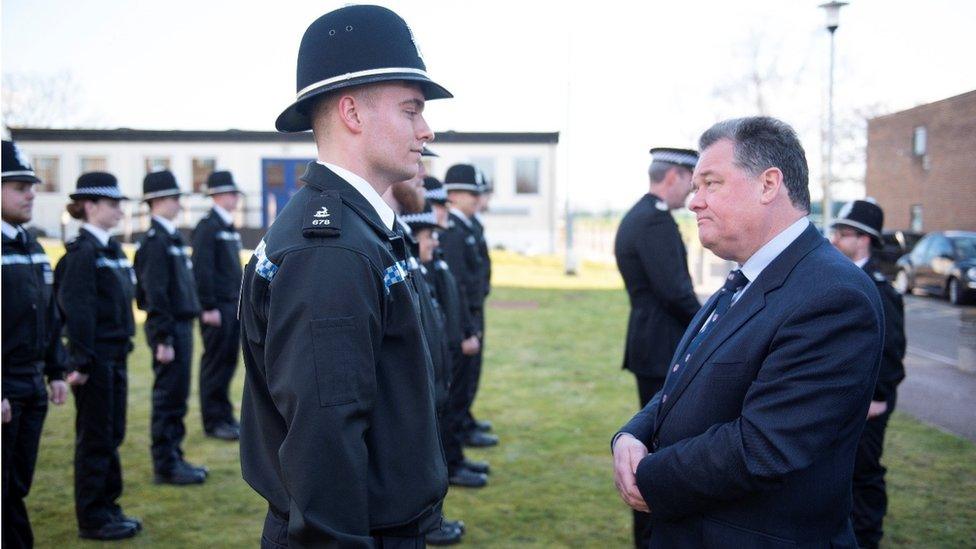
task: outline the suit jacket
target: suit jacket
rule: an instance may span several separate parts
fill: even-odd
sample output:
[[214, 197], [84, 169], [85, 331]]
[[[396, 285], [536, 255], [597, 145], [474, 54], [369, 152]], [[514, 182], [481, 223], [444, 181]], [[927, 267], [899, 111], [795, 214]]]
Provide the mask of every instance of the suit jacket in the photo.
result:
[[[664, 389], [622, 429], [644, 442], [651, 452], [639, 465], [636, 480], [654, 521], [652, 547], [857, 547], [849, 520], [851, 509], [851, 481], [855, 451], [875, 385], [883, 341], [883, 314], [878, 292], [866, 274], [841, 255], [811, 225], [760, 273], [695, 352], [687, 365], [671, 373]], [[691, 323], [672, 362], [676, 362], [708, 316], [715, 295]]]
[[623, 363], [623, 367], [640, 376], [662, 378], [666, 376], [670, 359], [688, 324], [700, 308], [687, 267], [687, 254], [676, 223], [661, 200], [652, 194], [647, 194], [639, 200], [620, 222], [615, 241], [615, 254], [618, 268], [624, 280], [631, 305]]

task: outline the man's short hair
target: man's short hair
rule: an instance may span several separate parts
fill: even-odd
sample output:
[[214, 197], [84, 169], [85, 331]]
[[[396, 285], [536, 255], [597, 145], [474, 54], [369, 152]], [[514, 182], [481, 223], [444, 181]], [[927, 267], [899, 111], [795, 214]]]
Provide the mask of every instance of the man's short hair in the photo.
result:
[[752, 175], [757, 176], [769, 168], [776, 167], [783, 173], [783, 179], [793, 206], [808, 213], [810, 209], [810, 199], [808, 185], [809, 174], [804, 150], [793, 128], [784, 122], [771, 117], [759, 116], [726, 120], [715, 124], [701, 135], [698, 148], [702, 151], [724, 138], [733, 141], [735, 164]]
[[684, 170], [690, 172], [692, 171], [686, 167], [681, 165], [663, 161], [655, 160], [650, 165], [648, 172], [651, 184], [657, 184], [662, 182], [670, 169], [674, 168], [680, 171]]

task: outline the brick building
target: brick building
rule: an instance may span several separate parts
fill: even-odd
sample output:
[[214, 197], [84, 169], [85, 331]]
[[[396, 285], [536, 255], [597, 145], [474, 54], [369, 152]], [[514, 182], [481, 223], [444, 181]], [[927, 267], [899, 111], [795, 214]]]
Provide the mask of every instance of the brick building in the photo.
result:
[[885, 211], [885, 229], [907, 229], [926, 232], [955, 229], [976, 231], [976, 90], [957, 96], [869, 120], [868, 127], [866, 174], [865, 178], [866, 194], [875, 198]]

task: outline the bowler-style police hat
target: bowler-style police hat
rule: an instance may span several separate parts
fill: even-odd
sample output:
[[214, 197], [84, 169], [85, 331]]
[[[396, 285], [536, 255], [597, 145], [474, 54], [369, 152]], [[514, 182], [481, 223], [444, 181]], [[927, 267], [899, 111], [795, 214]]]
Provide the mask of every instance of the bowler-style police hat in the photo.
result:
[[422, 212], [409, 214], [401, 214], [400, 219], [409, 226], [412, 231], [424, 229], [442, 229], [446, 228], [437, 223], [436, 217], [430, 202], [425, 202]]
[[143, 182], [143, 194], [142, 201], [148, 201], [153, 199], [174, 196], [178, 196], [184, 194], [179, 187], [173, 174], [167, 170], [152, 172], [146, 175]]
[[70, 199], [75, 200], [86, 198], [94, 199], [107, 198], [118, 200], [127, 200], [129, 199], [121, 194], [116, 177], [110, 173], [104, 172], [88, 172], [80, 176], [77, 181], [75, 192], [69, 195]]
[[445, 176], [443, 186], [446, 191], [465, 191], [477, 194], [481, 193], [483, 189], [483, 177], [478, 169], [474, 166], [470, 164], [455, 164], [449, 168]]
[[839, 226], [847, 226], [860, 231], [872, 237], [879, 245], [882, 240], [882, 232], [884, 216], [882, 209], [872, 200], [855, 200], [844, 205], [831, 225], [832, 228]]
[[423, 185], [425, 189], [425, 199], [433, 203], [443, 205], [447, 203], [447, 194], [441, 182], [436, 177], [430, 176], [426, 176], [424, 179]]
[[207, 187], [207, 195], [212, 196], [216, 194], [229, 193], [235, 193], [244, 194], [237, 186], [230, 171], [215, 171], [209, 175], [206, 183]]
[[699, 155], [697, 151], [689, 149], [669, 148], [659, 147], [650, 149], [653, 162], [665, 162], [685, 167], [693, 171], [698, 161]]
[[2, 182], [15, 181], [21, 181], [31, 183], [41, 183], [29, 162], [14, 142], [9, 140], [2, 140], [2, 168]]
[[311, 129], [310, 108], [315, 98], [336, 90], [358, 85], [400, 80], [416, 82], [420, 85], [427, 100], [453, 97], [451, 93], [428, 77], [425, 64], [410, 29], [402, 18], [389, 9], [372, 5], [358, 5], [344, 7], [321, 16], [308, 27], [301, 41], [297, 64], [297, 92], [295, 101], [277, 118], [276, 127], [281, 132], [299, 132]]

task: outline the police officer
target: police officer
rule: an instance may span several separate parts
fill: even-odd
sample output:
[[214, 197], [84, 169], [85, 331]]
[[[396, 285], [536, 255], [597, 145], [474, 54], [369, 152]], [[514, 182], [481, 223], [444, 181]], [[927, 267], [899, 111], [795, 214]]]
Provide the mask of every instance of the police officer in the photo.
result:
[[[655, 148], [650, 151], [652, 159], [649, 169], [649, 191], [626, 214], [619, 225], [615, 240], [615, 255], [631, 304], [623, 363], [623, 368], [631, 371], [636, 377], [641, 408], [662, 388], [669, 367], [669, 362], [689, 323], [700, 307], [688, 270], [686, 248], [670, 211], [682, 207], [692, 188], [692, 172], [699, 156], [693, 149]], [[634, 541], [636, 547], [644, 547], [650, 538], [648, 514], [634, 510]]]
[[470, 410], [476, 395], [481, 368], [481, 342], [484, 318], [483, 312], [486, 269], [480, 249], [479, 239], [483, 237], [472, 220], [479, 207], [479, 196], [483, 190], [481, 173], [471, 164], [457, 164], [450, 167], [445, 176], [443, 187], [447, 192], [450, 205], [449, 212], [448, 229], [442, 234], [441, 245], [445, 260], [454, 274], [473, 323], [478, 345], [467, 345], [463, 351], [465, 361], [457, 387], [458, 398], [449, 404], [452, 428], [461, 432], [466, 445], [476, 447], [495, 446], [499, 438], [474, 427]]
[[[493, 185], [479, 168], [477, 173], [481, 191], [478, 197], [478, 204], [476, 210], [470, 219], [477, 236], [479, 254], [482, 260], [482, 267], [483, 301], [490, 294], [491, 284], [492, 264], [484, 228], [483, 214], [488, 211], [490, 200], [494, 191]], [[479, 446], [479, 441], [475, 439], [498, 441], [495, 435], [482, 436], [477, 433], [489, 433], [492, 429], [492, 423], [488, 420], [474, 418], [469, 406], [465, 420], [466, 430], [469, 434], [467, 438], [472, 441], [470, 445]], [[486, 323], [483, 317], [485, 308], [482, 308], [480, 347], [478, 358], [479, 368], [483, 359], [486, 336]], [[474, 390], [477, 394], [477, 385]]]
[[193, 268], [201, 309], [200, 326], [204, 349], [200, 365], [200, 400], [204, 431], [210, 437], [226, 440], [238, 440], [239, 428], [228, 393], [238, 360], [240, 344], [240, 326], [237, 316], [242, 270], [240, 257], [241, 239], [233, 223], [232, 213], [237, 209], [240, 192], [229, 171], [215, 171], [207, 179], [207, 193], [213, 200], [212, 210], [197, 225], [192, 234]]
[[74, 392], [76, 405], [75, 490], [75, 508], [80, 538], [110, 540], [132, 537], [141, 529], [141, 521], [125, 515], [117, 502], [122, 492], [122, 471], [118, 450], [125, 436], [127, 399], [127, 359], [134, 330], [132, 307], [136, 274], [120, 245], [109, 233], [122, 220], [121, 200], [128, 200], [120, 193], [116, 177], [106, 172], [90, 172], [80, 176], [66, 211], [74, 218], [83, 222], [77, 237], [66, 244], [66, 252], [55, 269], [55, 287], [68, 341], [68, 381]]
[[395, 214], [381, 197], [394, 183], [416, 177], [422, 146], [434, 137], [422, 114], [425, 100], [451, 97], [448, 91], [430, 80], [406, 23], [395, 13], [379, 6], [349, 6], [325, 14], [310, 25], [302, 40], [298, 57], [297, 100], [278, 117], [276, 128], [289, 133], [312, 129], [320, 160], [310, 163], [303, 178], [305, 184], [279, 213], [245, 269], [240, 313], [246, 373], [241, 425], [241, 458], [244, 479], [269, 503], [262, 540], [263, 546], [422, 547], [425, 534], [440, 527], [440, 504], [447, 490], [447, 473], [437, 431], [433, 369], [420, 318], [419, 292], [405, 265], [409, 256], [403, 236], [396, 229]]
[[[427, 175], [424, 179], [425, 198], [427, 202], [433, 210], [439, 226], [446, 227], [448, 223], [448, 212], [447, 193], [440, 180], [433, 176]], [[441, 252], [439, 246], [435, 251], [435, 255]]]
[[184, 461], [181, 445], [185, 435], [184, 419], [189, 395], [193, 340], [192, 331], [193, 319], [199, 315], [200, 308], [192, 272], [192, 263], [174, 221], [181, 209], [179, 198], [182, 193], [172, 173], [166, 170], [147, 174], [143, 183], [143, 201], [147, 202], [152, 219], [151, 227], [139, 241], [135, 259], [137, 278], [137, 305], [148, 314], [145, 324], [146, 339], [153, 357], [152, 364], [155, 377], [152, 394], [151, 443], [155, 482], [178, 485], [198, 484], [205, 481], [207, 470]]
[[871, 255], [872, 245], [882, 246], [883, 210], [870, 199], [850, 202], [843, 207], [832, 225], [831, 241], [835, 247], [865, 271], [875, 282], [881, 296], [884, 309], [884, 345], [881, 364], [865, 427], [859, 440], [854, 466], [852, 519], [858, 546], [865, 548], [877, 548], [883, 534], [882, 526], [887, 507], [885, 479], [886, 468], [880, 462], [884, 445], [884, 437], [887, 425], [896, 403], [897, 386], [905, 377], [903, 361], [906, 350], [906, 340], [904, 328], [904, 307], [902, 297], [890, 284]]
[[47, 377], [50, 388], [50, 400], [58, 405], [63, 404], [67, 394], [67, 385], [63, 379], [63, 353], [59, 337], [60, 322], [52, 289], [54, 278], [49, 259], [40, 245], [21, 225], [31, 220], [35, 185], [41, 182], [26, 159], [12, 141], [2, 140], [2, 149], [2, 264], [2, 543], [4, 547], [33, 547], [33, 535], [24, 499], [30, 491], [43, 424], [47, 411], [48, 392], [45, 387], [43, 377]]

